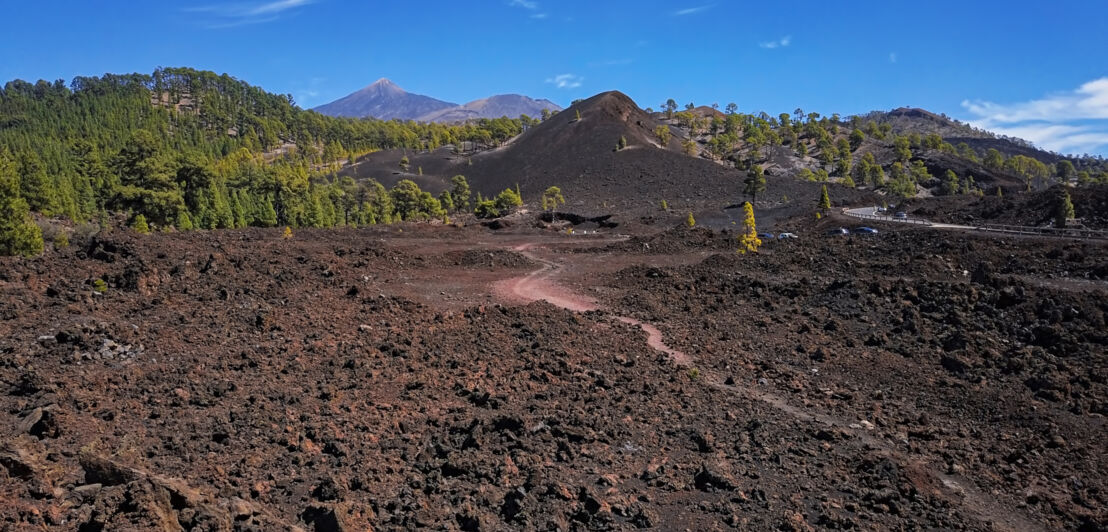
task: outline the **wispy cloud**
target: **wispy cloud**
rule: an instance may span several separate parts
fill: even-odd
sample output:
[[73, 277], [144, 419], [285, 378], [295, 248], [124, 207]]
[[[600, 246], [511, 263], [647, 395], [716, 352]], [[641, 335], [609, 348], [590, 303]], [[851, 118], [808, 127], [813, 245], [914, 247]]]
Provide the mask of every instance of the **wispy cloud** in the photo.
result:
[[896, 64], [898, 60], [898, 56], [896, 52], [891, 52], [888, 57], [890, 63]]
[[678, 10], [672, 13], [675, 16], [684, 16], [691, 15], [703, 12], [712, 8], [716, 5], [714, 4], [707, 4], [705, 5], [697, 6]]
[[976, 118], [969, 120], [972, 125], [1002, 134], [1026, 139], [1045, 149], [1065, 153], [1103, 153], [1108, 150], [1108, 76], [1082, 84], [1075, 90], [1054, 93], [1038, 99], [1022, 102], [1003, 104], [979, 100], [964, 100], [961, 106]]
[[584, 80], [583, 77], [572, 74], [562, 74], [551, 77], [545, 80], [546, 83], [554, 84], [559, 89], [571, 89], [581, 87]]
[[759, 47], [766, 49], [773, 49], [787, 47], [791, 44], [791, 36], [785, 36], [780, 39], [773, 41], [763, 42], [759, 43]]
[[549, 14], [547, 13], [535, 13], [530, 16], [530, 18], [540, 20], [548, 18]]
[[318, 0], [277, 0], [265, 2], [235, 3], [216, 5], [198, 6], [184, 9], [184, 11], [206, 15], [207, 19], [204, 23], [205, 27], [211, 29], [230, 28], [244, 25], [265, 23], [279, 19], [282, 13], [292, 9], [305, 6], [316, 2]]
[[538, 2], [531, 0], [509, 0], [508, 5], [514, 7], [519, 7], [530, 10], [537, 10], [539, 6]]

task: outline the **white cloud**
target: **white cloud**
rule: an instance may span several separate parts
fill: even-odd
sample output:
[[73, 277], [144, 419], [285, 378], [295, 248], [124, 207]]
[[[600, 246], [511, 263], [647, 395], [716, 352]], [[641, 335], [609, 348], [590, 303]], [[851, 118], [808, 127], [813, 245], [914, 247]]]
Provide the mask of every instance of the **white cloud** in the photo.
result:
[[785, 36], [778, 40], [759, 43], [759, 47], [766, 49], [773, 49], [787, 47], [791, 44], [791, 36]]
[[266, 2], [238, 3], [219, 5], [198, 6], [184, 9], [184, 11], [205, 14], [210, 17], [204, 24], [205, 28], [213, 29], [228, 28], [251, 24], [259, 24], [273, 21], [278, 19], [281, 13], [295, 8], [310, 5], [318, 0], [277, 0]]
[[532, 10], [536, 10], [539, 6], [538, 2], [531, 0], [510, 0], [508, 3], [509, 6], [516, 7], [521, 7], [525, 9]]
[[709, 9], [715, 6], [715, 4], [707, 4], [703, 5], [679, 10], [673, 13], [674, 16], [685, 16], [700, 13]]
[[530, 18], [535, 19], [539, 19], [539, 20], [548, 18], [548, 13], [535, 13], [530, 16]]
[[889, 55], [889, 62], [894, 64], [898, 62], [898, 57], [896, 52], [891, 52]]
[[584, 79], [583, 77], [572, 74], [560, 74], [545, 80], [544, 82], [554, 84], [559, 89], [571, 89], [581, 87]]
[[1075, 90], [1054, 93], [1039, 99], [1008, 104], [1002, 104], [979, 100], [964, 100], [961, 106], [975, 117], [969, 121], [972, 125], [1002, 134], [1026, 139], [1046, 149], [1063, 153], [1103, 153], [1108, 147], [1108, 76], [1082, 84]]

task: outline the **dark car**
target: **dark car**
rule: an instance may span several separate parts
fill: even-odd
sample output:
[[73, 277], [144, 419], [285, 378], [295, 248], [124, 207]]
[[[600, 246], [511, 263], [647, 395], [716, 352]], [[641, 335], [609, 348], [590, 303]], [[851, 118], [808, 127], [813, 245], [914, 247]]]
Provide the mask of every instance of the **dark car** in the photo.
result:
[[839, 227], [841, 228], [832, 229], [828, 231], [827, 232], [828, 235], [845, 235], [849, 234], [849, 231], [845, 228], [843, 228]]
[[870, 227], [858, 227], [854, 229], [854, 233], [857, 234], [870, 235], [879, 233], [878, 230]]
[[776, 236], [772, 233], [759, 233], [758, 236], [760, 239], [767, 240], [773, 240]]
[[896, 212], [893, 217], [899, 220], [904, 220], [908, 218], [907, 213], [903, 212]]

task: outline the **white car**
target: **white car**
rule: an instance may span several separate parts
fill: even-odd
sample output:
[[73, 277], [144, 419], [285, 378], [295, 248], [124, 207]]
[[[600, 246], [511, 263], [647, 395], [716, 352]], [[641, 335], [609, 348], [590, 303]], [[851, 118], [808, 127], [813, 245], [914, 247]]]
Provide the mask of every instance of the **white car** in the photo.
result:
[[777, 237], [779, 239], [796, 239], [799, 237], [795, 234], [790, 232], [782, 232], [784, 233], [780, 233]]

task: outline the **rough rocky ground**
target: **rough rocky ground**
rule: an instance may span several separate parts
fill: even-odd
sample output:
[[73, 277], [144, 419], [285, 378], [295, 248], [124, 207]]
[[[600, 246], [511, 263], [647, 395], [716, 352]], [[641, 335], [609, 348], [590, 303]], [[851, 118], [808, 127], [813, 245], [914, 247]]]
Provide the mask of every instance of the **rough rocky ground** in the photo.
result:
[[[728, 234], [678, 229], [618, 242], [554, 234], [520, 224], [507, 231], [439, 226], [300, 232], [285, 242], [277, 229], [153, 235], [114, 234], [33, 260], [2, 259], [0, 276], [0, 529], [129, 530], [562, 529], [1103, 529], [1106, 525], [1104, 416], [1107, 412], [1104, 245], [1022, 239], [999, 240], [907, 229], [869, 239], [824, 237], [827, 221], [797, 223], [803, 241], [768, 243], [758, 256], [736, 256]], [[575, 313], [541, 302], [526, 304], [498, 295], [495, 285], [549, 267], [553, 283], [598, 302], [599, 310]], [[630, 317], [658, 327], [665, 343], [691, 358], [684, 367], [647, 344], [647, 334], [618, 318]]]

